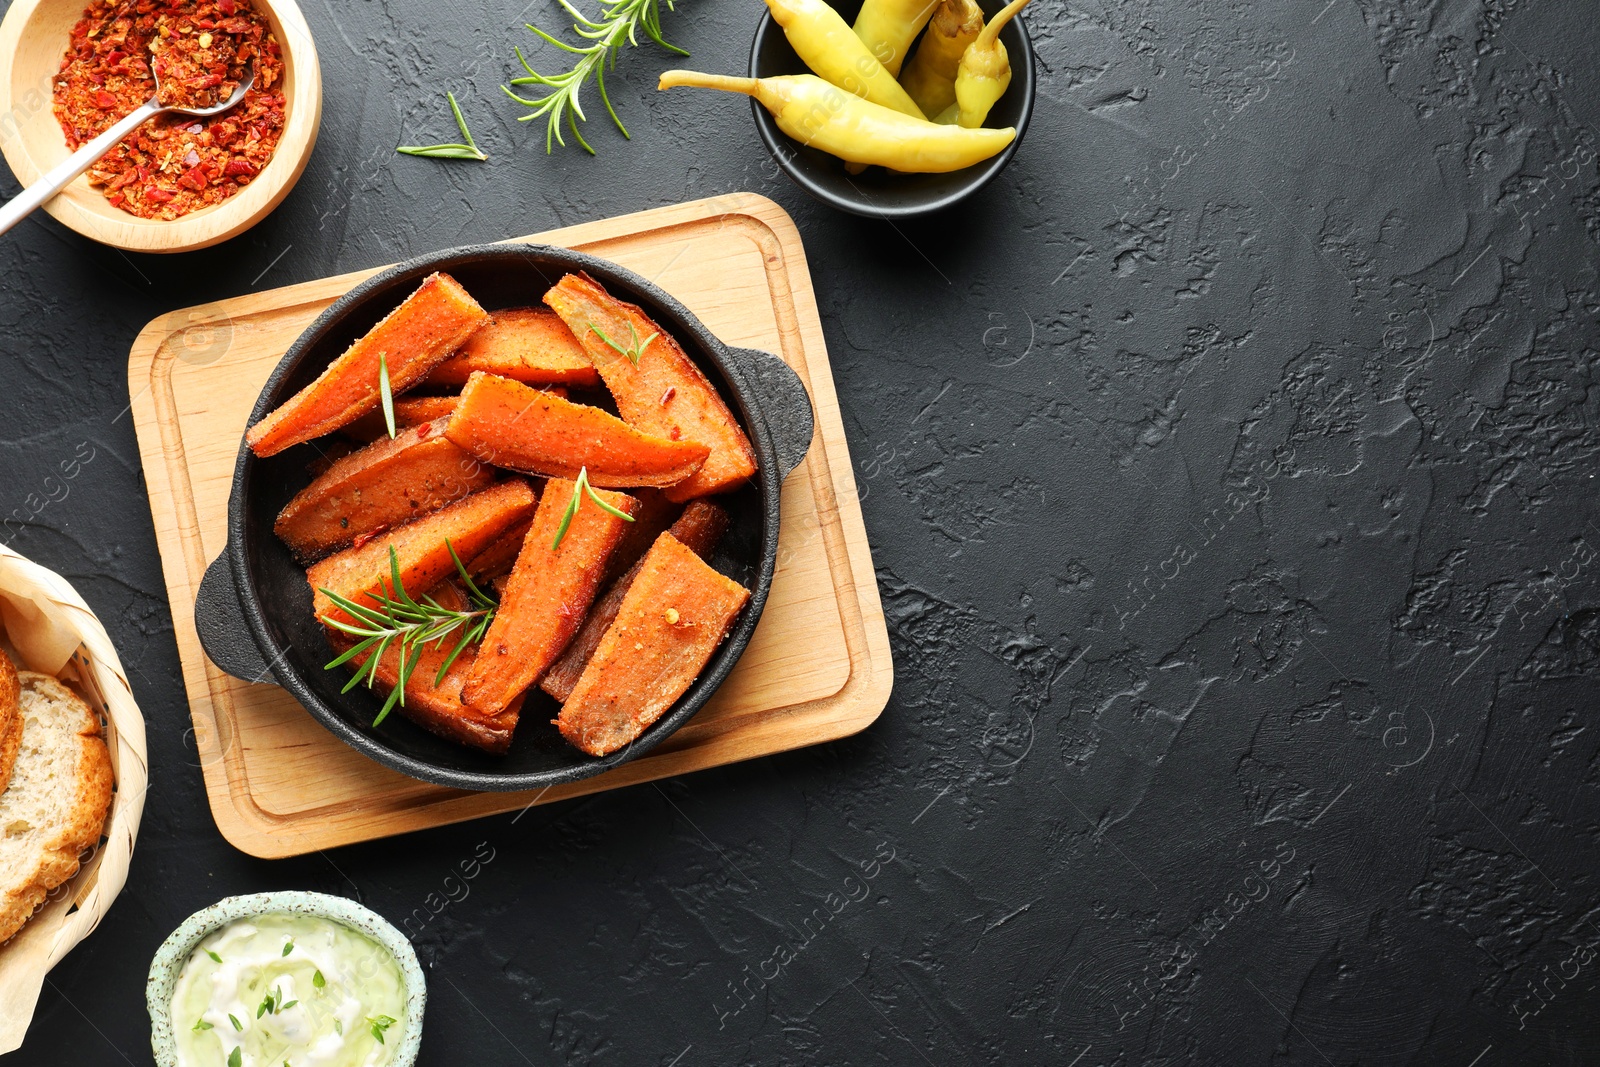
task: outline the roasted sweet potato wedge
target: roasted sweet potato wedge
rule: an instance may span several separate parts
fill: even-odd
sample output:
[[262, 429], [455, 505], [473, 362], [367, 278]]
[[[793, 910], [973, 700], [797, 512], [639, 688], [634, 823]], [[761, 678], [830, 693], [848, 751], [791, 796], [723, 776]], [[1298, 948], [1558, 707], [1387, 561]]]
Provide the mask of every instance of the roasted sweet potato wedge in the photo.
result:
[[383, 438], [337, 461], [290, 501], [275, 521], [274, 531], [303, 562], [310, 562], [377, 532], [418, 518], [492, 484], [498, 473], [442, 435], [447, 419], [441, 419], [402, 431], [395, 439]]
[[[441, 737], [497, 755], [508, 751], [523, 702], [519, 696], [500, 712], [491, 716], [481, 716], [460, 701], [460, 692], [477, 652], [477, 645], [469, 645], [452, 664], [439, 684], [434, 684], [439, 668], [454, 649], [456, 637], [425, 645], [406, 687], [404, 704], [396, 704], [394, 710], [416, 724]], [[400, 658], [398, 646], [391, 646], [377, 666], [374, 689], [385, 696], [392, 691], [398, 679]], [[351, 646], [349, 639], [342, 634], [332, 643], [341, 651]], [[352, 658], [351, 667], [361, 666], [370, 652]]]
[[[458, 396], [412, 396], [394, 399], [394, 411], [397, 431], [448, 416], [454, 411]], [[382, 409], [369, 412], [341, 429], [341, 433], [358, 441], [369, 442], [387, 437], [387, 426]]]
[[585, 274], [568, 274], [543, 297], [576, 335], [616, 401], [623, 420], [654, 436], [699, 442], [712, 450], [704, 464], [691, 476], [665, 490], [667, 498], [678, 502], [738, 488], [756, 471], [756, 456], [748, 438], [713, 386], [674, 340], [635, 306], [616, 299]]
[[555, 722], [570, 744], [591, 755], [604, 756], [627, 745], [664, 714], [695, 680], [750, 598], [749, 590], [713, 569], [669, 533], [662, 534], [645, 558], [615, 617]]
[[[583, 497], [557, 548], [551, 548], [578, 486], [570, 480], [552, 479], [547, 485], [522, 548], [502, 594], [496, 616], [486, 634], [462, 695], [465, 702], [484, 715], [496, 714], [543, 675], [572, 638], [594, 598], [606, 558], [614, 548], [626, 523]], [[631, 515], [639, 505], [629, 496], [605, 490], [595, 491], [607, 504]]]
[[[594, 604], [579, 630], [561, 656], [540, 681], [540, 687], [559, 702], [565, 702], [575, 687], [606, 632], [615, 620], [628, 590], [643, 565], [643, 559], [637, 559], [632, 567], [610, 585]], [[679, 519], [670, 526], [671, 535], [702, 559], [708, 559], [728, 527], [729, 516], [723, 508], [709, 500], [695, 500], [688, 503]], [[621, 555], [625, 546], [619, 545], [616, 555]]]
[[269, 456], [345, 426], [380, 405], [380, 357], [385, 361], [393, 393], [397, 394], [420, 381], [485, 323], [489, 316], [455, 280], [444, 274], [435, 273], [388, 315], [340, 356], [315, 380], [248, 430], [246, 440], [257, 456]]
[[518, 523], [510, 528], [485, 549], [472, 558], [463, 560], [469, 575], [476, 583], [496, 579], [508, 573], [514, 565], [531, 524], [531, 514], [528, 519]]
[[591, 485], [616, 488], [673, 485], [692, 475], [705, 461], [710, 449], [696, 442], [652, 437], [596, 407], [577, 404], [505, 378], [476, 371], [469, 379], [444, 432], [453, 442], [489, 464], [548, 477], [575, 478], [586, 468]]
[[658, 489], [643, 488], [628, 492], [639, 502], [639, 510], [634, 514], [635, 521], [626, 526], [616, 548], [606, 563], [601, 583], [604, 590], [642, 558], [660, 534], [669, 528], [685, 510], [683, 506], [666, 499]]
[[313, 478], [321, 477], [334, 463], [356, 451], [358, 446], [355, 442], [341, 438], [331, 438], [316, 445], [319, 453], [315, 458], [307, 462], [306, 471]]
[[437, 512], [388, 531], [360, 545], [341, 551], [309, 567], [307, 578], [313, 592], [314, 610], [319, 618], [347, 622], [354, 621], [320, 590], [327, 589], [359, 605], [377, 604], [375, 593], [392, 590], [389, 550], [394, 547], [404, 588], [414, 596], [431, 588], [456, 570], [449, 551], [451, 546], [463, 561], [477, 555], [509, 528], [533, 513], [538, 498], [525, 480], [515, 477], [462, 499]]
[[452, 356], [434, 369], [427, 381], [432, 385], [447, 386], [464, 384], [473, 372], [482, 371], [532, 385], [566, 385], [584, 387], [599, 385], [600, 377], [579, 343], [561, 319], [545, 307], [529, 307], [492, 312], [491, 320]]

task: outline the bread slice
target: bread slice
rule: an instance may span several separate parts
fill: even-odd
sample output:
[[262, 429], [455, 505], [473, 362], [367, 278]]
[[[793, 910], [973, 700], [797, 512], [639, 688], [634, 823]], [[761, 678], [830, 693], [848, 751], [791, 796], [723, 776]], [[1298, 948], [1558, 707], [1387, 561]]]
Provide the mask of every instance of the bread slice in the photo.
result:
[[82, 852], [98, 843], [112, 797], [113, 771], [97, 714], [79, 697], [52, 676], [30, 672], [20, 672], [21, 740], [10, 785], [0, 797], [0, 943], [18, 931], [50, 892], [77, 873]]
[[22, 718], [20, 710], [20, 684], [15, 666], [4, 650], [0, 650], [0, 793], [4, 792], [10, 781], [22, 733]]

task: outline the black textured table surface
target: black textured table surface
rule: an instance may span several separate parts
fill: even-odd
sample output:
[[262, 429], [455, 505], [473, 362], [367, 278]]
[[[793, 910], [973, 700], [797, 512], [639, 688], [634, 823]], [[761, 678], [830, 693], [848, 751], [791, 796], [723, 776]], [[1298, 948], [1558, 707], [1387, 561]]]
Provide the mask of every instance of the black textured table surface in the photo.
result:
[[[1586, 0], [1037, 1], [1026, 16], [1040, 52], [1041, 98], [1022, 151], [984, 196], [942, 217], [895, 226], [837, 215], [809, 202], [771, 168], [742, 99], [653, 88], [672, 58], [650, 44], [624, 55], [609, 87], [634, 141], [622, 142], [589, 95], [596, 158], [557, 150], [500, 94], [525, 17], [560, 27], [556, 4], [306, 1], [327, 85], [321, 142], [300, 184], [272, 218], [221, 248], [170, 258], [121, 255], [36, 216], [0, 241], [0, 507], [11, 546], [70, 577], [112, 631], [148, 720], [153, 782], [127, 888], [98, 932], [52, 973], [18, 1065], [148, 1063], [144, 971], [160, 940], [191, 911], [235, 892], [302, 887], [353, 896], [412, 929], [431, 984], [422, 1064], [1433, 1064], [1468, 1067], [1599, 1062], [1596, 837], [1600, 829], [1600, 575], [1594, 510], [1600, 238], [1600, 29]], [[768, 194], [793, 213], [807, 243], [895, 651], [897, 688], [878, 724], [845, 742], [664, 783], [290, 861], [256, 861], [225, 844], [209, 817], [179, 673], [167, 602], [127, 407], [126, 354], [139, 327], [169, 309], [402, 258], [737, 189]], [[664, 23], [700, 69], [742, 72], [757, 1], [688, 0]], [[490, 164], [402, 158], [393, 146], [451, 138], [442, 90], [455, 90]], [[64, 491], [45, 476], [89, 453]]]

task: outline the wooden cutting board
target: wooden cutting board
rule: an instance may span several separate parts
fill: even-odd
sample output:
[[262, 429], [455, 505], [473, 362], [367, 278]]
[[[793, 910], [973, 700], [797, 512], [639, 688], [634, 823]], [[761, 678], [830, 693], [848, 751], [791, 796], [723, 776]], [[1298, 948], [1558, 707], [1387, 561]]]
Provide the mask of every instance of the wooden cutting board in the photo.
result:
[[577, 249], [618, 263], [654, 281], [681, 301], [727, 344], [777, 352], [798, 372], [811, 394], [817, 429], [808, 457], [784, 483], [778, 563], [769, 601], [753, 639], [730, 678], [700, 713], [649, 755], [594, 778], [533, 793], [471, 793], [418, 782], [374, 763], [330, 735], [282, 688], [230, 678], [204, 656], [193, 622], [193, 601], [207, 565], [224, 548], [231, 479], [246, 420], [265, 380], [294, 339], [337, 297], [382, 267], [177, 311], [150, 322], [133, 344], [129, 367], [131, 401], [201, 763], [214, 818], [226, 839], [252, 856], [281, 857], [527, 807], [829, 741], [857, 732], [875, 720], [887, 702], [893, 675], [887, 635], [804, 248], [791, 218], [772, 201], [750, 194], [734, 194], [518, 238]]

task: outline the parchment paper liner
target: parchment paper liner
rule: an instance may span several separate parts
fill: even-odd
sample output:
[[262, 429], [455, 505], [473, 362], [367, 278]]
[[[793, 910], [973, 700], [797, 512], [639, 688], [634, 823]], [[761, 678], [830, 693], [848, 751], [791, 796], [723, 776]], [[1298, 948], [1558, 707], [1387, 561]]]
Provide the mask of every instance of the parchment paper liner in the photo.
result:
[[0, 1056], [21, 1046], [46, 975], [74, 946], [92, 933], [125, 883], [149, 779], [144, 723], [111, 640], [91, 610], [65, 580], [0, 544], [0, 618], [6, 643], [19, 668], [56, 675], [83, 696], [102, 716], [117, 786], [101, 842], [75, 877], [53, 892], [22, 930], [0, 947]]

